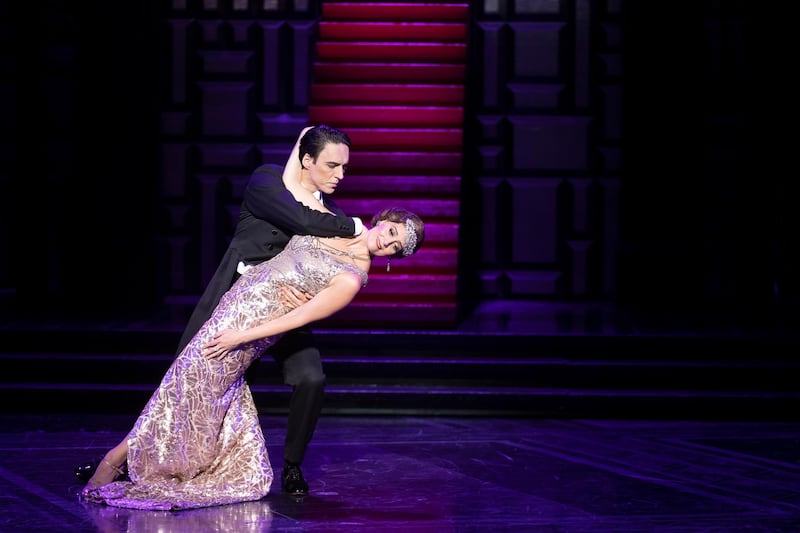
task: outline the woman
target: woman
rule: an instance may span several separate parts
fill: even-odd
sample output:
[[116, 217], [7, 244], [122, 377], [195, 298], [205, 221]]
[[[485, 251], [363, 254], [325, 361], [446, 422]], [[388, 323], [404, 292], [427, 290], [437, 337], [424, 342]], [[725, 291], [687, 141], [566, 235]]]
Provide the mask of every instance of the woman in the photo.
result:
[[[115, 506], [143, 509], [185, 509], [260, 499], [268, 493], [273, 476], [254, 402], [244, 378], [245, 369], [285, 332], [332, 315], [346, 306], [367, 282], [367, 272], [374, 256], [401, 258], [415, 253], [424, 241], [424, 224], [418, 216], [402, 208], [389, 208], [373, 216], [371, 228], [352, 238], [326, 238], [304, 235], [293, 236], [284, 250], [275, 257], [247, 270], [223, 297], [214, 312], [175, 360], [125, 439], [106, 454], [80, 495], [86, 500]], [[307, 302], [293, 308], [283, 295], [288, 288], [315, 295]], [[114, 481], [123, 474], [126, 460], [130, 481]]]

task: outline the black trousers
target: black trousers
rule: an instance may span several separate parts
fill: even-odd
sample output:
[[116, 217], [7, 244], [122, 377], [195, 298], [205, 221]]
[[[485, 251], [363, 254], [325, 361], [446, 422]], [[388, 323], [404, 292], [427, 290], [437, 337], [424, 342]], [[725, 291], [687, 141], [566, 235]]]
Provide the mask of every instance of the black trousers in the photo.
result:
[[292, 387], [284, 449], [284, 459], [289, 462], [299, 464], [303, 461], [308, 446], [313, 436], [322, 408], [326, 376], [323, 372], [319, 349], [315, 346], [311, 330], [304, 328], [287, 333], [273, 346], [266, 352], [273, 357], [281, 369], [284, 383]]

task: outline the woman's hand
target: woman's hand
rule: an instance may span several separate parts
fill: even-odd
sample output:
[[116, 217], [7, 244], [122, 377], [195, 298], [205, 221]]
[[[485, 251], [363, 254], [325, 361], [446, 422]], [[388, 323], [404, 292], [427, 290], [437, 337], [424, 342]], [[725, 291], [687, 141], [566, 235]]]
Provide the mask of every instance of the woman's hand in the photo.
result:
[[212, 340], [202, 347], [202, 355], [208, 359], [221, 359], [232, 349], [242, 344], [242, 332], [231, 329], [228, 329], [217, 332]]
[[313, 295], [302, 291], [291, 285], [282, 286], [282, 293], [283, 295], [282, 302], [287, 309], [292, 310], [300, 306], [309, 301], [313, 298]]

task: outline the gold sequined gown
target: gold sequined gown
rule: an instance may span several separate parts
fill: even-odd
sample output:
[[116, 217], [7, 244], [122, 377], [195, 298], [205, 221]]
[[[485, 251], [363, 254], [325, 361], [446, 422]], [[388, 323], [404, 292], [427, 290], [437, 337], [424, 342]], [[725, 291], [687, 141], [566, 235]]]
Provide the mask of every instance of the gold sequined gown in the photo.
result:
[[169, 368], [128, 435], [128, 468], [131, 481], [119, 481], [88, 491], [84, 499], [119, 507], [155, 510], [178, 510], [260, 499], [268, 493], [274, 478], [253, 398], [244, 377], [245, 370], [278, 337], [271, 337], [240, 346], [220, 360], [209, 360], [202, 356], [201, 348], [218, 331], [229, 328], [244, 330], [285, 313], [281, 292], [282, 286], [293, 285], [313, 295], [323, 289], [336, 274], [349, 270], [362, 278], [362, 286], [367, 284], [367, 273], [353, 264], [341, 261], [319, 246], [318, 238], [309, 236], [294, 236], [282, 252], [270, 260], [253, 267], [242, 276], [223, 297], [212, 315]]

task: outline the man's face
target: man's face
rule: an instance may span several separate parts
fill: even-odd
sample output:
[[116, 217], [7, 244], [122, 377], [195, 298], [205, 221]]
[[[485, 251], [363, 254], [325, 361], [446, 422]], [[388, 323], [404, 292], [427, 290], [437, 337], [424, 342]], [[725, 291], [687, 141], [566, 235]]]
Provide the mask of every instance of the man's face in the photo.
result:
[[303, 158], [303, 166], [308, 170], [311, 184], [315, 189], [321, 191], [326, 194], [332, 194], [335, 190], [338, 184], [344, 177], [344, 173], [349, 160], [349, 148], [344, 144], [327, 143], [315, 161], [307, 153]]

